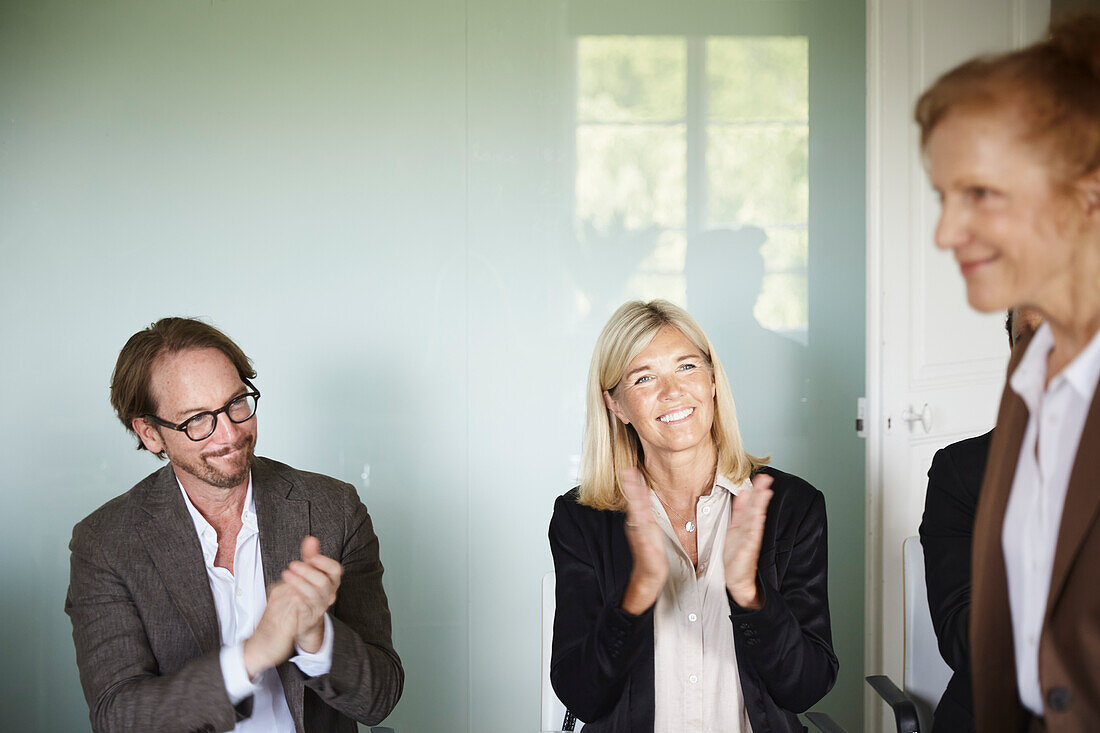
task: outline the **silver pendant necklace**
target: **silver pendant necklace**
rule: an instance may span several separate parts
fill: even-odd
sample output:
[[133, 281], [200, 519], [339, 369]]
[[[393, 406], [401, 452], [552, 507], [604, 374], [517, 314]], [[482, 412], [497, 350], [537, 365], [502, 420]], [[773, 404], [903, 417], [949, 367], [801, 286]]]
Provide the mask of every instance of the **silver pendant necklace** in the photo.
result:
[[661, 497], [660, 493], [655, 490], [654, 491], [659, 500], [664, 506], [675, 514], [680, 520], [685, 522], [685, 530], [689, 533], [694, 533], [696, 529], [696, 524], [692, 521], [687, 519], [670, 505]]

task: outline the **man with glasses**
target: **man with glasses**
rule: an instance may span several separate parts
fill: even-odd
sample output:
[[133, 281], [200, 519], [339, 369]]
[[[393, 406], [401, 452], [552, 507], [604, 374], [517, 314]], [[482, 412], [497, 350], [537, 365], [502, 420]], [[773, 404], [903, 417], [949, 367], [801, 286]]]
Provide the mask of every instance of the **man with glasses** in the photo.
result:
[[138, 446], [170, 462], [75, 526], [71, 548], [71, 577], [65, 608], [71, 618], [80, 676], [95, 731], [357, 731], [356, 722], [378, 723], [392, 710], [402, 692], [403, 670], [394, 650], [377, 540], [368, 514], [353, 486], [253, 455], [257, 436], [255, 372], [241, 348], [216, 328], [194, 319], [165, 318], [132, 336], [120, 353], [111, 382], [111, 403], [123, 425], [137, 437]]

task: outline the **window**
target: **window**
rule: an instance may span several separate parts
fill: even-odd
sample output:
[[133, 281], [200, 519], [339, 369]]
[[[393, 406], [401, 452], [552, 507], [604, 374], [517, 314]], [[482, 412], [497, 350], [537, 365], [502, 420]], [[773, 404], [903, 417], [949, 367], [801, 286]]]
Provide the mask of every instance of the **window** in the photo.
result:
[[691, 306], [685, 266], [689, 248], [706, 238], [725, 247], [746, 249], [763, 264], [752, 315], [761, 326], [806, 344], [808, 324], [808, 40], [799, 36], [583, 36], [577, 39], [577, 84], [575, 215], [578, 240], [587, 247], [605, 249], [604, 254], [632, 272], [623, 297], [662, 297]]

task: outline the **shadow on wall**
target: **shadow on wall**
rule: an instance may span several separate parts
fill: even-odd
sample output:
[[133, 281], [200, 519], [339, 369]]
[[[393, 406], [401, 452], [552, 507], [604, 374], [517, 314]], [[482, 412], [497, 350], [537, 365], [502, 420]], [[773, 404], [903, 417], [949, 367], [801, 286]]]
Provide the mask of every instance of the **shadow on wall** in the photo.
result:
[[762, 455], [777, 446], [792, 448], [806, 440], [808, 419], [807, 398], [808, 374], [807, 349], [793, 340], [761, 326], [754, 315], [754, 309], [762, 290], [765, 270], [761, 249], [766, 241], [765, 231], [750, 226], [735, 230], [723, 229], [707, 231], [693, 238], [688, 244], [685, 268], [688, 309], [705, 329], [727, 372], [737, 409], [739, 423], [747, 450]]

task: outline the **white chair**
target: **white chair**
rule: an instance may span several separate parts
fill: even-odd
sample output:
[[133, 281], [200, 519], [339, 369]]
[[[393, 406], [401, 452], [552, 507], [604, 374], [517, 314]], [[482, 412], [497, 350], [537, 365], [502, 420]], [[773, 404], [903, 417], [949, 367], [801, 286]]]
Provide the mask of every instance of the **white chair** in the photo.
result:
[[931, 730], [932, 714], [951, 678], [953, 671], [942, 658], [929, 610], [925, 573], [923, 550], [918, 536], [910, 536], [903, 543], [903, 554], [905, 600], [904, 689], [916, 703], [923, 730]]
[[[555, 611], [555, 572], [549, 572], [542, 578], [542, 604], [541, 627], [542, 649], [541, 702], [541, 721], [540, 732], [545, 733], [560, 733], [566, 717], [567, 709], [556, 696], [550, 681], [550, 666], [552, 651], [553, 627]], [[577, 720], [575, 730], [580, 731], [583, 727], [583, 723]]]
[[[931, 730], [934, 711], [952, 675], [952, 670], [941, 657], [928, 605], [923, 552], [919, 537], [911, 536], [903, 542], [904, 634], [903, 690], [885, 675], [870, 675], [865, 679], [892, 709], [898, 733], [926, 733]], [[843, 733], [842, 729], [828, 716], [820, 713], [809, 713], [806, 717], [825, 733]]]
[[867, 681], [892, 708], [899, 733], [917, 733], [931, 730], [934, 711], [952, 675], [952, 670], [941, 657], [928, 605], [923, 550], [918, 536], [910, 536], [903, 543], [904, 626], [903, 690], [898, 688], [887, 676], [867, 676]]

